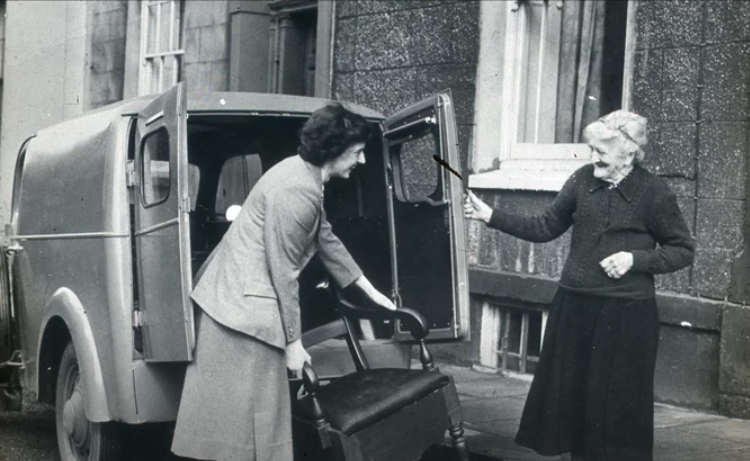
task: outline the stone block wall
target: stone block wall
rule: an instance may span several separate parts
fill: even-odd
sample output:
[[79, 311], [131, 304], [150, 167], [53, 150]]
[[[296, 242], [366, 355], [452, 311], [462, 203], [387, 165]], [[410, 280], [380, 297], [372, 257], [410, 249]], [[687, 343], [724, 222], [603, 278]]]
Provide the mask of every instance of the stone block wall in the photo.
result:
[[637, 13], [636, 72], [634, 78], [634, 110], [649, 118], [651, 127], [651, 151], [646, 163], [654, 172], [667, 179], [680, 198], [680, 204], [698, 243], [695, 261], [691, 270], [660, 278], [660, 287], [696, 296], [718, 299], [727, 298], [732, 278], [732, 261], [743, 245], [743, 222], [745, 215], [748, 133], [750, 117], [750, 26], [750, 8], [743, 2], [670, 1], [666, 2], [639, 2]]
[[128, 2], [124, 0], [117, 1], [100, 1], [87, 3], [89, 23], [87, 30], [90, 47], [88, 77], [88, 96], [85, 100], [86, 109], [97, 108], [121, 100], [123, 96], [127, 15]]
[[359, 0], [336, 3], [335, 35], [332, 91], [334, 98], [363, 104], [389, 115], [442, 90], [451, 89], [455, 104], [462, 162], [465, 167], [469, 139], [473, 126], [475, 80], [479, 41], [479, 1], [431, 1]]
[[183, 59], [183, 79], [193, 85], [188, 91], [228, 91], [229, 64], [228, 57], [228, 0], [218, 0], [216, 1], [193, 1], [185, 2], [184, 19], [184, 34], [183, 41], [185, 52]]

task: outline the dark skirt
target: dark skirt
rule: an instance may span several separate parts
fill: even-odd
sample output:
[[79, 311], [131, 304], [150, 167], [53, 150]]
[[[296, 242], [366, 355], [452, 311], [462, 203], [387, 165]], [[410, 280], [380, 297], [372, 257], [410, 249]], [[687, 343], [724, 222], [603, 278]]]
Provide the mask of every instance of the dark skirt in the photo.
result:
[[583, 295], [559, 289], [553, 300], [540, 359], [523, 412], [516, 442], [548, 456], [571, 452], [581, 454], [588, 461], [652, 461], [654, 424], [653, 383], [660, 324], [655, 299], [637, 300]]

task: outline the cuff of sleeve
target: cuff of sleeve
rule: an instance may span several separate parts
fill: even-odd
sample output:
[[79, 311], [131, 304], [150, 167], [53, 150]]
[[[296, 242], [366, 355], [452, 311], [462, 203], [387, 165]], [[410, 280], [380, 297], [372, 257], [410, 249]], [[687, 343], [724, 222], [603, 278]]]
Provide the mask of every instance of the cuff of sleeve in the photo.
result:
[[364, 274], [358, 266], [354, 265], [355, 266], [351, 268], [345, 273], [332, 274], [336, 282], [341, 288], [345, 288], [354, 282]]
[[635, 250], [630, 252], [633, 256], [633, 265], [630, 271], [637, 272], [646, 272], [648, 271], [650, 256], [649, 252], [644, 250]]
[[487, 224], [490, 227], [498, 229], [500, 228], [504, 220], [504, 214], [501, 210], [493, 209], [490, 219]]
[[299, 329], [295, 329], [293, 326], [288, 324], [285, 329], [286, 343], [287, 345], [301, 338], [301, 333]]

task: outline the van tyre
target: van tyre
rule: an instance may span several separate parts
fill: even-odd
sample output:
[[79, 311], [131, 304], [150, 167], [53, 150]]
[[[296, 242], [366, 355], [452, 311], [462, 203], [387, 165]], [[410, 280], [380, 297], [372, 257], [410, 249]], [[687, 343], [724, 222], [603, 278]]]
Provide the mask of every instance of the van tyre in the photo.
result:
[[60, 363], [56, 384], [55, 417], [57, 438], [61, 461], [120, 461], [124, 459], [124, 430], [115, 422], [95, 423], [87, 420], [84, 411], [84, 404], [85, 398], [81, 384], [81, 379], [79, 365], [73, 343], [69, 342], [64, 351]]

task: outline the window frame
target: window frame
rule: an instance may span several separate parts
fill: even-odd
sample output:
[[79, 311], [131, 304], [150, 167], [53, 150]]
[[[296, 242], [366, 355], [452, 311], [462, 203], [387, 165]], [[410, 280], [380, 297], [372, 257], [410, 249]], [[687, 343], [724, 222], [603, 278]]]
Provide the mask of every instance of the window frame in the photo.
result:
[[[184, 0], [146, 0], [141, 4], [141, 29], [138, 94], [140, 95], [160, 93], [179, 82], [182, 63], [182, 57], [185, 53], [183, 41]], [[162, 8], [164, 4], [169, 5], [168, 9], [170, 17], [169, 24], [169, 42], [168, 49], [149, 52], [148, 47], [150, 34], [154, 32], [150, 31], [150, 8], [154, 6], [157, 10], [155, 24], [155, 41], [158, 45], [161, 34], [161, 20]], [[173, 70], [169, 85], [164, 86], [163, 70], [167, 59], [173, 60]], [[179, 42], [174, 44], [175, 32]], [[158, 79], [156, 75], [155, 68], [159, 68]], [[180, 21], [175, 23], [178, 15]]]
[[[141, 190], [142, 204], [143, 208], [148, 208], [159, 205], [167, 201], [171, 193], [173, 174], [172, 176], [173, 163], [170, 157], [171, 140], [169, 132], [166, 128], [162, 127], [146, 135], [141, 142], [140, 170], [141, 180]], [[167, 184], [166, 193], [164, 196], [152, 201], [148, 200], [152, 197], [154, 189], [152, 169], [154, 165], [152, 162], [162, 162], [167, 164]], [[164, 135], [166, 140], [166, 145], [167, 159], [153, 159], [151, 155], [151, 151], [147, 149], [147, 145], [150, 140], [158, 135]], [[162, 153], [161, 144], [157, 147]], [[151, 192], [146, 193], [148, 187]], [[148, 172], [146, 165], [148, 161]], [[149, 154], [147, 159], [147, 153]]]
[[[490, 52], [480, 52], [478, 65], [476, 117], [472, 147], [474, 153], [471, 157], [473, 174], [469, 176], [469, 187], [481, 189], [559, 191], [572, 172], [589, 162], [589, 147], [585, 144], [536, 144], [515, 142], [522, 107], [519, 100], [519, 90], [523, 74], [514, 70], [527, 66], [529, 58], [524, 55], [520, 47], [528, 42], [529, 30], [523, 30], [523, 23], [526, 19], [525, 9], [535, 4], [547, 3], [549, 8], [561, 8], [563, 1], [541, 0], [527, 0], [508, 2], [480, 2], [480, 50], [494, 50]], [[631, 103], [632, 74], [634, 51], [636, 1], [630, 0], [628, 4], [621, 108], [628, 110]]]

